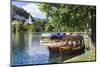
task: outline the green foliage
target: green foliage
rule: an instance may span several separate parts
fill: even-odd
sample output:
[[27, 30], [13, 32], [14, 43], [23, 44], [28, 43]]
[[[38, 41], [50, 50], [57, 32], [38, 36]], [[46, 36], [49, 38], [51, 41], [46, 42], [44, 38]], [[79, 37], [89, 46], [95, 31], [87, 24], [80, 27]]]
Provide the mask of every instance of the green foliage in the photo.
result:
[[85, 53], [81, 55], [75, 57], [71, 59], [64, 61], [65, 62], [73, 62], [86, 61], [95, 61], [96, 60], [95, 55], [95, 51], [94, 50], [90, 50]]
[[[96, 20], [96, 7], [94, 6], [88, 6], [76, 5], [72, 5], [58, 4], [42, 3], [41, 3], [37, 5], [39, 5], [39, 8], [44, 14], [47, 18], [48, 22], [47, 20], [47, 24], [42, 18], [42, 20], [38, 20], [40, 19], [36, 20], [33, 24], [21, 24], [15, 25], [18, 27], [16, 27], [16, 31], [31, 31], [29, 30], [36, 32], [54, 32], [52, 31], [56, 32], [54, 31], [59, 32], [82, 32], [86, 31], [85, 32], [89, 31], [90, 28], [91, 30], [91, 26], [93, 30], [94, 28], [94, 27]], [[25, 16], [23, 17], [28, 18], [29, 16], [29, 15], [24, 9], [16, 7], [15, 5], [12, 5], [12, 15], [17, 14], [21, 16]], [[15, 27], [13, 27], [14, 28], [15, 30]]]
[[[41, 3], [40, 5], [40, 9], [43, 13], [44, 11], [44, 14], [48, 17], [49, 21], [47, 22], [51, 23], [52, 26], [55, 27], [55, 29], [54, 27], [55, 31], [60, 31], [64, 32], [67, 31], [65, 32], [69, 31], [67, 32], [82, 31], [87, 31], [91, 26], [91, 16], [92, 18], [91, 14], [92, 16], [91, 12], [92, 10], [92, 12], [95, 11], [95, 7], [93, 6], [87, 6], [73, 5], [69, 5], [59, 4], [61, 5], [57, 4], [51, 4]], [[92, 14], [95, 15], [95, 14], [96, 13]]]
[[[45, 27], [46, 23], [45, 22], [41, 20], [38, 20], [36, 21], [32, 24], [28, 23], [24, 23], [19, 21], [16, 22], [18, 23], [12, 24], [12, 31], [15, 32], [27, 31], [31, 32], [29, 31], [33, 32], [31, 31], [36, 32], [44, 32], [45, 31]], [[12, 21], [12, 23], [13, 23], [13, 22]]]
[[24, 32], [25, 30], [28, 31], [32, 31], [33, 29], [33, 25], [28, 23], [23, 26]]
[[16, 24], [12, 24], [12, 31], [15, 32], [19, 32], [25, 29], [24, 28], [23, 24], [24, 26], [23, 22], [18, 22], [17, 20]]
[[49, 32], [47, 31], [51, 32], [49, 31], [55, 31], [53, 29], [55, 28], [49, 23], [48, 23], [45, 28], [45, 32]]
[[38, 20], [36, 21], [35, 21], [34, 25], [33, 23], [34, 29], [37, 33], [38, 32], [44, 32], [45, 28], [45, 22], [42, 20]]

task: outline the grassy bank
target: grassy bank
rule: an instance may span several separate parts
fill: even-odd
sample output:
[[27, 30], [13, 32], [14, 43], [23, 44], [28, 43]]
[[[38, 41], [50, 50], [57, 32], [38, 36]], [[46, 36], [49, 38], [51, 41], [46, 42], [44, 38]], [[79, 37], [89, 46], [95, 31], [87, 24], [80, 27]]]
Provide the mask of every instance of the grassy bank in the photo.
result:
[[83, 54], [72, 58], [68, 60], [63, 61], [65, 62], [72, 62], [85, 61], [95, 61], [95, 51], [93, 50], [89, 50], [87, 51]]

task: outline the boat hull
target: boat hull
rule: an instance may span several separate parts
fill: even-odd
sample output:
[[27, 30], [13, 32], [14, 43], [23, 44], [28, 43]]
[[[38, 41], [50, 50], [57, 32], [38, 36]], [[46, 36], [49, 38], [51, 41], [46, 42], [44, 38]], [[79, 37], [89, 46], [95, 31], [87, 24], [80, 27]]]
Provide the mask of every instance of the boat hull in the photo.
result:
[[51, 52], [55, 53], [66, 54], [75, 54], [84, 53], [85, 51], [85, 46], [80, 46], [82, 47], [78, 46], [76, 47], [66, 46], [50, 46], [48, 47], [50, 52], [53, 53]]

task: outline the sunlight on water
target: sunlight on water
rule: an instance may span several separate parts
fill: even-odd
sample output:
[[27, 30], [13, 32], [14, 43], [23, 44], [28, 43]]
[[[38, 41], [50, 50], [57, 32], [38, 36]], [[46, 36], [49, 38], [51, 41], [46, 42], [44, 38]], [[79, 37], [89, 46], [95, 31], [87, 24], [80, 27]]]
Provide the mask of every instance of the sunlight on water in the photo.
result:
[[40, 43], [40, 34], [32, 33], [17, 33], [17, 35], [15, 34], [13, 34], [12, 39], [12, 49], [13, 47], [12, 52], [12, 63], [11, 61], [12, 65], [17, 65], [32, 64], [42, 64], [49, 63], [49, 51], [47, 47], [45, 46], [41, 46]]
[[[12, 50], [11, 61], [11, 65], [20, 65], [35, 64], [41, 64], [56, 63], [61, 63], [62, 60], [61, 61], [61, 57], [60, 53], [56, 53], [58, 54], [50, 52], [49, 51], [48, 46], [46, 46], [52, 44], [50, 43], [49, 43], [45, 42], [47, 43], [42, 43], [42, 39], [41, 37], [42, 33], [26, 33], [24, 32], [20, 33], [16, 32], [18, 33], [12, 33]], [[74, 55], [70, 56], [69, 57], [67, 56], [63, 56], [62, 59], [64, 60], [66, 60], [72, 57], [74, 57]], [[87, 34], [82, 34], [85, 39], [85, 42], [86, 40], [88, 44], [88, 38]], [[50, 40], [45, 40], [48, 41]]]

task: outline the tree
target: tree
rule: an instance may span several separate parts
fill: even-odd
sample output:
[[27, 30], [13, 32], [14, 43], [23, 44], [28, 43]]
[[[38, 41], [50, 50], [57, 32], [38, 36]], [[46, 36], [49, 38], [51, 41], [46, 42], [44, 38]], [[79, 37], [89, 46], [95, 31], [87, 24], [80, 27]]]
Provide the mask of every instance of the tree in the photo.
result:
[[47, 31], [51, 32], [49, 31], [54, 31], [54, 27], [49, 23], [47, 24], [46, 24], [45, 28], [45, 32], [49, 32]]
[[[41, 3], [40, 6], [40, 10], [47, 16], [48, 20], [48, 21], [51, 25], [52, 27], [53, 26], [55, 31], [60, 32], [89, 32], [90, 29], [91, 31], [90, 38], [90, 42], [95, 42], [96, 40], [96, 7], [94, 6], [89, 6], [77, 5], [73, 5], [57, 4], [51, 4]], [[93, 48], [93, 47], [90, 47], [90, 49]], [[50, 25], [48, 26], [47, 27], [51, 26]], [[89, 45], [91, 46], [91, 44]]]
[[34, 29], [34, 31], [37, 32], [44, 32], [45, 30], [45, 25], [46, 23], [42, 20], [36, 20], [34, 24], [33, 23]]
[[43, 13], [44, 11], [44, 13], [47, 17], [49, 21], [48, 21], [54, 28], [55, 26], [55, 31], [66, 32], [71, 32], [78, 31], [79, 32], [88, 31], [89, 28], [91, 28], [91, 12], [90, 14], [91, 10], [95, 7], [93, 6], [87, 6], [73, 5], [58, 4], [51, 4], [47, 3], [49, 4], [43, 3], [40, 4], [40, 9]]

